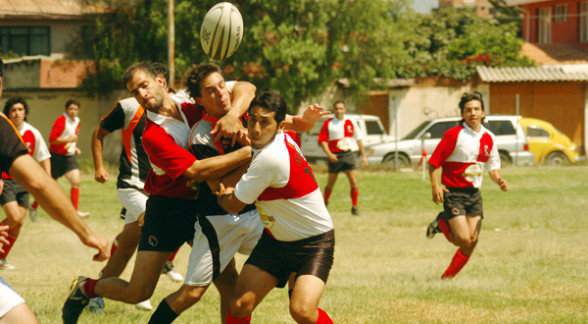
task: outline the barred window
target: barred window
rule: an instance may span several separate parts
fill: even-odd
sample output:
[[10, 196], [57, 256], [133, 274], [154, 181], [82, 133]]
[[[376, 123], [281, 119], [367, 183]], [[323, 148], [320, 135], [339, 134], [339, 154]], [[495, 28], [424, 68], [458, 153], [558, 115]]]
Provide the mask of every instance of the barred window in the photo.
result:
[[50, 27], [46, 26], [0, 26], [0, 52], [11, 52], [23, 55], [50, 55]]

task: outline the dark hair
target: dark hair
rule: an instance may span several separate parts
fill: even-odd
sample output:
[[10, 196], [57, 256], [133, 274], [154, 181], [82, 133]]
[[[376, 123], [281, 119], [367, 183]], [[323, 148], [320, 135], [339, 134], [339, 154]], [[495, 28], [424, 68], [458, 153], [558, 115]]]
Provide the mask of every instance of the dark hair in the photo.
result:
[[250, 112], [256, 106], [262, 107], [267, 110], [275, 112], [274, 118], [279, 125], [284, 120], [286, 115], [287, 107], [286, 101], [279, 95], [271, 92], [263, 92], [254, 98], [249, 107], [248, 111]]
[[207, 76], [214, 72], [221, 73], [221, 69], [218, 65], [211, 63], [204, 64], [198, 65], [193, 65], [191, 69], [186, 73], [185, 81], [190, 97], [201, 97], [201, 93], [200, 84]]
[[74, 104], [78, 106], [78, 108], [81, 108], [81, 105], [79, 101], [75, 99], [69, 99], [65, 104], [65, 109], [67, 109], [70, 105]]
[[337, 104], [341, 103], [346, 107], [347, 107], [345, 101], [338, 99], [340, 100], [336, 100], [333, 104], [333, 109]]
[[22, 97], [11, 97], [5, 103], [3, 111], [4, 115], [8, 116], [11, 108], [12, 108], [12, 106], [19, 103], [23, 105], [25, 110], [25, 117], [24, 119], [26, 122], [29, 111], [29, 107], [28, 104], [24, 98]]
[[[137, 71], [142, 71], [155, 79], [161, 71], [158, 72], [154, 64], [147, 62], [141, 62], [132, 65], [124, 72], [123, 77], [123, 82], [125, 86], [127, 85]], [[167, 69], [165, 69], [166, 73], [167, 75]]]
[[485, 111], [483, 96], [480, 92], [476, 91], [472, 91], [474, 92], [467, 92], [463, 93], [461, 97], [459, 102], [459, 106], [461, 114], [463, 114], [465, 106], [468, 102], [474, 100], [478, 100], [481, 104], [482, 111]]
[[3, 63], [2, 59], [0, 59], [0, 77], [3, 77], [4, 71], [4, 61]]
[[154, 62], [153, 64], [152, 62], [153, 69], [156, 71], [157, 75], [163, 75], [166, 81], [168, 80], [169, 76], [167, 67], [163, 64], [158, 62]]

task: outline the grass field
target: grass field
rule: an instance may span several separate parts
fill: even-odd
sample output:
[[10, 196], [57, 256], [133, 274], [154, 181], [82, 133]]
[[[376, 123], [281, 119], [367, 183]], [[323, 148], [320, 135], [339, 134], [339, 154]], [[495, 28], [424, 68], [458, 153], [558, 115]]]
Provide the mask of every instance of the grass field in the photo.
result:
[[[448, 322], [545, 322], [588, 323], [588, 167], [565, 167], [561, 168], [508, 168], [502, 171], [510, 186], [510, 192], [504, 193], [486, 177], [483, 191], [485, 216], [479, 243], [469, 263], [453, 281], [440, 281], [439, 276], [448, 265], [456, 249], [440, 235], [431, 240], [425, 239], [425, 228], [441, 208], [431, 202], [429, 185], [421, 180], [420, 173], [395, 174], [382, 171], [360, 173], [360, 217], [351, 217], [347, 181], [341, 176], [329, 206], [336, 228], [336, 248], [335, 261], [321, 305], [337, 323]], [[82, 246], [74, 235], [42, 213], [38, 223], [27, 221], [8, 260], [18, 268], [0, 273], [27, 301], [42, 323], [58, 323], [70, 281], [79, 274], [96, 276], [103, 265], [91, 261], [92, 251]], [[86, 175], [81, 189], [81, 209], [92, 212], [87, 222], [96, 231], [111, 241], [123, 226], [118, 214], [120, 207], [116, 197], [114, 180], [102, 186]], [[286, 289], [273, 290], [253, 314], [253, 323], [291, 323]], [[150, 314], [118, 302], [107, 301], [106, 313], [101, 316], [84, 313], [79, 323], [146, 323]], [[218, 294], [211, 288], [201, 302], [180, 316], [176, 323], [219, 323]], [[163, 276], [151, 300], [155, 308], [161, 299], [179, 286]], [[176, 259], [177, 269], [185, 273], [190, 246], [184, 245]], [[325, 185], [326, 174], [317, 173], [319, 184]], [[122, 277], [130, 277], [130, 266]], [[244, 263], [244, 257], [239, 256], [239, 264]]]

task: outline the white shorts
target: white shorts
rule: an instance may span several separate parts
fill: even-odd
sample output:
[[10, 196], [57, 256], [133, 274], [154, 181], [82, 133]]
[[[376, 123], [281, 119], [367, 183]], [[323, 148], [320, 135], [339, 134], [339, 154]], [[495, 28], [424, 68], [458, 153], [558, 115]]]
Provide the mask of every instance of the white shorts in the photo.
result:
[[138, 217], [145, 212], [146, 207], [146, 203], [148, 196], [144, 193], [136, 189], [130, 188], [126, 188], [122, 189], [117, 189], [118, 196], [121, 203], [126, 210], [124, 217], [124, 221], [125, 225], [130, 224], [137, 221]]
[[195, 226], [195, 231], [193, 247], [190, 255], [188, 269], [186, 277], [185, 284], [191, 286], [206, 286], [211, 284], [214, 279], [222, 272], [237, 252], [242, 254], [249, 255], [257, 243], [263, 231], [263, 225], [256, 208], [245, 213], [237, 215], [231, 214], [215, 216], [208, 216], [200, 217]]
[[11, 310], [15, 307], [25, 302], [23, 298], [14, 291], [10, 286], [4, 279], [0, 277], [0, 319]]

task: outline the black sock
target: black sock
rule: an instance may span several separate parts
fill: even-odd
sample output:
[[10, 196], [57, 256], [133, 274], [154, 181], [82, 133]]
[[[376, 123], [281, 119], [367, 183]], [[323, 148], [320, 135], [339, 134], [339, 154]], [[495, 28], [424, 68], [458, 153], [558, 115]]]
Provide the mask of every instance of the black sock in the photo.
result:
[[172, 310], [169, 305], [164, 298], [160, 303], [158, 307], [149, 320], [148, 324], [155, 324], [172, 323], [179, 315]]

